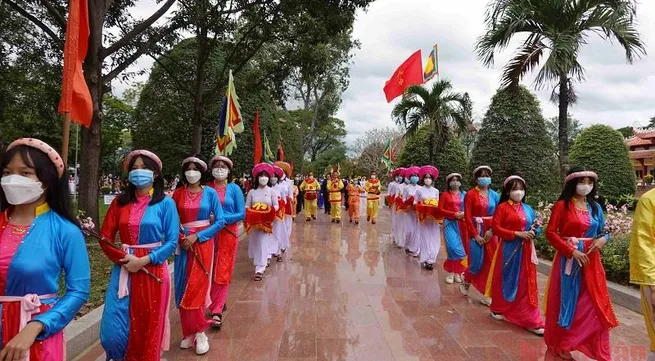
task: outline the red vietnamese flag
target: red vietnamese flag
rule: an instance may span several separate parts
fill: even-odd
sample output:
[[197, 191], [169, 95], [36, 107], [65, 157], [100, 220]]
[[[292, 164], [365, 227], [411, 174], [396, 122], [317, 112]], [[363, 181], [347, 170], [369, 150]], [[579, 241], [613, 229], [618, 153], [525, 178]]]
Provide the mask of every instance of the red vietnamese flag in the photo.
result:
[[89, 33], [88, 0], [70, 0], [65, 42], [62, 89], [62, 96], [57, 110], [62, 114], [69, 113], [71, 121], [89, 127], [91, 123], [93, 115], [93, 105], [91, 96], [84, 77], [82, 65], [87, 53]]
[[423, 75], [421, 49], [420, 49], [414, 53], [401, 65], [397, 69], [389, 80], [385, 84], [383, 89], [388, 103], [397, 97], [403, 94], [406, 89], [413, 85], [419, 85], [423, 83]]
[[263, 154], [262, 144], [260, 131], [259, 127], [260, 123], [259, 110], [256, 110], [256, 114], [255, 116], [253, 129], [254, 135], [254, 154], [253, 165], [260, 164]]

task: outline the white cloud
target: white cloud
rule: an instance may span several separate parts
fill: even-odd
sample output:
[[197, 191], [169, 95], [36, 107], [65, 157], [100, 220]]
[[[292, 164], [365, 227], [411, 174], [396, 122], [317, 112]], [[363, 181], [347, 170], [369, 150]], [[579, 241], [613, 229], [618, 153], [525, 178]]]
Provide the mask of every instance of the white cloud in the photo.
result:
[[[511, 57], [517, 41], [510, 45], [508, 50], [496, 57], [496, 65], [490, 69], [485, 67], [477, 60], [473, 51], [475, 41], [484, 31], [484, 10], [488, 0], [473, 0], [450, 2], [427, 0], [376, 0], [366, 12], [360, 12], [355, 24], [354, 35], [361, 43], [361, 49], [356, 52], [351, 70], [350, 88], [346, 91], [338, 116], [345, 121], [349, 133], [347, 141], [351, 142], [367, 130], [375, 127], [395, 125], [390, 116], [392, 107], [398, 100], [387, 104], [382, 90], [384, 83], [404, 60], [416, 50], [421, 48], [425, 60], [434, 42], [439, 44], [440, 77], [450, 79], [455, 90], [469, 93], [474, 103], [474, 112], [479, 119], [483, 116], [492, 96], [498, 87], [503, 64]], [[617, 127], [631, 125], [638, 121], [644, 121], [655, 115], [655, 60], [645, 57], [630, 65], [626, 64], [623, 51], [617, 44], [606, 43], [591, 35], [589, 42], [582, 51], [579, 60], [586, 70], [586, 81], [576, 85], [579, 101], [569, 111], [585, 125], [602, 123]], [[638, 27], [645, 45], [655, 42], [655, 24], [652, 20], [655, 13], [655, 2], [649, 1], [638, 5]], [[551, 89], [537, 91], [532, 88], [540, 99], [545, 117], [557, 116], [557, 107], [549, 101]], [[536, 73], [531, 75], [523, 82], [530, 87]]]

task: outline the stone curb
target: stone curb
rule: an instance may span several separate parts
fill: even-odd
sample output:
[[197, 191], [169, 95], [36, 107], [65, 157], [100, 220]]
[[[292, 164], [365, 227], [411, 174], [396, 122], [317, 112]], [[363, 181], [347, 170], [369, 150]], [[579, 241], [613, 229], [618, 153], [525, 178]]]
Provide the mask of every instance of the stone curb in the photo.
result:
[[[612, 281], [607, 281], [608, 290], [610, 295], [611, 301], [616, 304], [626, 308], [636, 313], [643, 314], [641, 303], [640, 293], [638, 290], [611, 282]], [[549, 275], [551, 271], [552, 263], [551, 261], [540, 259], [537, 268], [538, 271], [543, 274]]]
[[[97, 343], [99, 339], [100, 325], [102, 315], [104, 308], [104, 304], [78, 319], [73, 321], [65, 328], [66, 352], [67, 360], [73, 360], [80, 355], [90, 347]], [[244, 230], [241, 224], [239, 228], [240, 239], [245, 236]], [[171, 275], [171, 282], [173, 276], [174, 264], [172, 263], [168, 265]]]

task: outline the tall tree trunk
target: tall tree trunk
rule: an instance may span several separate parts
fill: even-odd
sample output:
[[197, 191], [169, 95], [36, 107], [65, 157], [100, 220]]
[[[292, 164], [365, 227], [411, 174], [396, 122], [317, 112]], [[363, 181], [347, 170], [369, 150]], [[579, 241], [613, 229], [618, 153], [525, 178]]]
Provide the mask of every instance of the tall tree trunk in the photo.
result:
[[82, 128], [82, 147], [79, 190], [80, 194], [78, 208], [82, 210], [98, 224], [99, 218], [98, 204], [99, 190], [99, 170], [101, 151], [102, 98], [103, 94], [102, 67], [102, 33], [105, 11], [105, 0], [89, 0], [89, 19], [90, 31], [88, 52], [84, 64], [85, 79], [92, 99], [94, 112], [90, 128]]
[[437, 120], [433, 119], [430, 122], [430, 129], [429, 160], [429, 164], [434, 166], [435, 160], [436, 140], [437, 136], [436, 132], [436, 121]]
[[204, 106], [204, 77], [206, 58], [206, 53], [208, 49], [207, 28], [203, 26], [197, 30], [196, 43], [197, 50], [196, 53], [196, 64], [194, 86], [193, 90], [194, 94], [193, 122], [192, 143], [192, 154], [196, 155], [201, 153], [202, 141], [202, 134], [204, 115], [205, 111]]
[[559, 161], [560, 169], [560, 180], [563, 185], [569, 166], [569, 154], [568, 131], [568, 110], [569, 98], [568, 79], [565, 75], [560, 77], [559, 92], [558, 138]]

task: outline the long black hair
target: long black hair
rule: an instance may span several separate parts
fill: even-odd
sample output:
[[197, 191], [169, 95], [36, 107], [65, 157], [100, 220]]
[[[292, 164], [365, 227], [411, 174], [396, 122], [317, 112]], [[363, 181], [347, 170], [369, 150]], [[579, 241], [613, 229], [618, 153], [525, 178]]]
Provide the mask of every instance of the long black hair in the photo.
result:
[[[207, 180], [207, 172], [202, 170], [203, 167], [202, 167], [200, 163], [196, 162], [186, 162], [182, 167], [181, 178], [176, 188], [179, 188], [183, 186], [188, 186], [189, 184], [186, 178], [185, 173], [189, 168], [190, 165], [193, 164], [195, 165], [197, 172], [198, 170], [201, 174], [200, 185], [205, 184]], [[201, 159], [197, 156], [193, 156], [195, 157], [199, 159]]]
[[[577, 193], [576, 187], [583, 178], [575, 178], [565, 183], [563, 190], [558, 199], [564, 201], [565, 207], [569, 208], [571, 201]], [[600, 206], [596, 199], [597, 189], [598, 187], [597, 180], [591, 178], [593, 185], [592, 191], [585, 197], [587, 202], [591, 205], [591, 212], [593, 217], [597, 216]], [[582, 172], [586, 171], [586, 169], [579, 167], [572, 167], [567, 174], [567, 176], [573, 173]]]
[[510, 198], [510, 194], [511, 192], [514, 188], [516, 184], [520, 184], [523, 185], [523, 188], [525, 192], [524, 198], [524, 200], [527, 195], [527, 184], [519, 179], [513, 179], [506, 183], [508, 184], [503, 186], [502, 191], [499, 202], [499, 204], [508, 201]]
[[[43, 152], [35, 148], [24, 145], [13, 147], [2, 156], [1, 169], [6, 168], [15, 155], [20, 155], [24, 163], [29, 167], [35, 170], [36, 176], [45, 188], [46, 201], [50, 208], [63, 218], [78, 226], [80, 225], [77, 219], [73, 214], [70, 199], [67, 176], [65, 174], [60, 177], [55, 166], [48, 156]], [[0, 187], [0, 210], [4, 211], [10, 206], [2, 189]]]
[[[139, 155], [139, 156], [132, 157], [128, 165], [128, 172], [133, 169], [134, 164], [138, 158], [141, 158], [146, 168], [154, 172], [153, 187], [153, 193], [149, 205], [154, 205], [160, 202], [165, 198], [164, 187], [164, 180], [162, 175], [162, 171], [154, 161], [148, 157]], [[136, 187], [132, 183], [128, 181], [128, 185], [123, 193], [118, 196], [118, 203], [121, 207], [125, 206], [131, 202], [136, 202]]]

